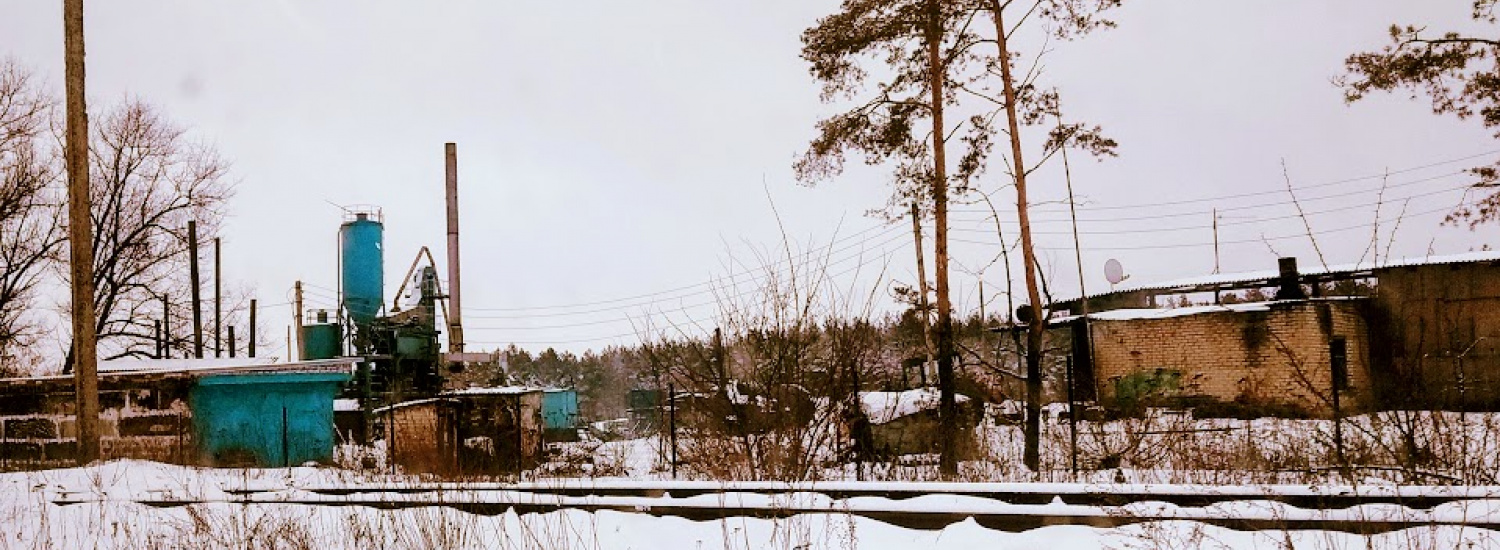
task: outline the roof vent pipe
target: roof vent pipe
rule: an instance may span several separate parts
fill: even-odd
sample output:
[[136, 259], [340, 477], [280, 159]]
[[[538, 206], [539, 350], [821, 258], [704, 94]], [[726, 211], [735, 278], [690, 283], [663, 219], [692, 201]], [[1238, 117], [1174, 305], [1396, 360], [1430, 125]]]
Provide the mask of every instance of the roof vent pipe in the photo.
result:
[[1300, 276], [1297, 266], [1297, 261], [1295, 257], [1284, 257], [1278, 259], [1279, 275], [1279, 287], [1275, 295], [1276, 300], [1306, 299], [1307, 297], [1300, 283]]

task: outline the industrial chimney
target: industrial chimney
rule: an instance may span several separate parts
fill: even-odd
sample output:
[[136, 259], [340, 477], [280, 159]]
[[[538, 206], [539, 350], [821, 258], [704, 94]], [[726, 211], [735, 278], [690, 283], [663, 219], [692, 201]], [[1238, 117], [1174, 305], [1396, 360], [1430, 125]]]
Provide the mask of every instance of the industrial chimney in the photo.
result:
[[447, 232], [447, 243], [449, 279], [448, 289], [449, 293], [447, 319], [449, 326], [449, 353], [458, 354], [463, 352], [464, 342], [461, 324], [461, 292], [459, 246], [456, 143], [445, 143], [446, 180]]
[[1276, 300], [1306, 299], [1307, 297], [1300, 283], [1300, 276], [1297, 266], [1297, 261], [1295, 257], [1284, 257], [1278, 259], [1279, 275], [1278, 279], [1279, 287], [1275, 295]]

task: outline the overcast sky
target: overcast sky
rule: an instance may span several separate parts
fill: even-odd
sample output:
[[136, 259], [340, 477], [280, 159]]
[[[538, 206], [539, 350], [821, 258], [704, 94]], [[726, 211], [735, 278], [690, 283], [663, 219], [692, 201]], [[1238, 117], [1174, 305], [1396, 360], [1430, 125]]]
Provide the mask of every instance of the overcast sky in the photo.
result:
[[[308, 282], [311, 305], [333, 305], [339, 204], [373, 204], [385, 208], [388, 297], [420, 246], [429, 246], [444, 261], [443, 142], [458, 143], [466, 326], [472, 350], [514, 342], [575, 350], [634, 341], [632, 321], [645, 308], [670, 312], [674, 322], [714, 325], [703, 281], [737, 271], [725, 258], [780, 242], [773, 202], [790, 237], [800, 242], [837, 240], [834, 271], [878, 272], [907, 283], [916, 279], [908, 225], [882, 227], [863, 212], [882, 205], [890, 191], [882, 171], [862, 168], [814, 188], [797, 185], [789, 165], [813, 135], [814, 121], [829, 113], [799, 54], [799, 33], [838, 6], [834, 0], [363, 3], [143, 1], [87, 3], [88, 94], [95, 107], [133, 95], [149, 100], [231, 160], [237, 192], [224, 233], [225, 277], [253, 287], [264, 305], [284, 302], [295, 279]], [[1382, 216], [1382, 247], [1406, 197], [1411, 199], [1394, 241], [1394, 256], [1454, 253], [1496, 243], [1497, 229], [1440, 228], [1441, 213], [1459, 200], [1462, 168], [1493, 161], [1500, 144], [1477, 124], [1433, 116], [1424, 102], [1388, 95], [1347, 107], [1332, 82], [1348, 53], [1382, 46], [1390, 23], [1420, 23], [1441, 29], [1466, 23], [1466, 2], [1378, 0], [1217, 2], [1185, 1], [1130, 2], [1116, 14], [1121, 27], [1058, 47], [1046, 60], [1046, 81], [1063, 89], [1067, 117], [1099, 124], [1120, 143], [1119, 158], [1100, 163], [1073, 157], [1073, 185], [1087, 203], [1080, 208], [1087, 285], [1104, 289], [1103, 261], [1117, 257], [1134, 283], [1204, 274], [1214, 269], [1210, 208], [1225, 209], [1220, 231], [1222, 271], [1273, 268], [1276, 251], [1316, 266], [1311, 246], [1302, 227], [1284, 192], [1283, 158], [1329, 264], [1355, 262], [1369, 245], [1378, 178], [1312, 187], [1393, 170]], [[32, 68], [62, 96], [61, 2], [10, 1], [0, 19], [0, 52]], [[955, 214], [955, 250], [954, 284], [960, 313], [978, 308], [976, 271], [998, 250], [979, 211]], [[1044, 260], [1058, 296], [1077, 294], [1078, 283], [1064, 213], [1044, 205], [1036, 214]], [[1033, 182], [1040, 201], [1064, 198], [1061, 171], [1050, 167]], [[1005, 287], [1003, 269], [985, 270], [986, 292]], [[289, 307], [267, 308], [261, 319], [290, 319]], [[981, 187], [997, 189], [1002, 170], [994, 169]]]

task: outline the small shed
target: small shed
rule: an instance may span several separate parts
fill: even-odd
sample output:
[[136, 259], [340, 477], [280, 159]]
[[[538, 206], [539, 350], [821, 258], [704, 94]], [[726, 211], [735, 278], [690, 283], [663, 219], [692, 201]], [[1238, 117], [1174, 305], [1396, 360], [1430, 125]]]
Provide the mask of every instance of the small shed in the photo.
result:
[[502, 387], [498, 388], [473, 388], [442, 393], [436, 397], [400, 403], [375, 411], [384, 422], [383, 435], [386, 440], [389, 460], [411, 473], [431, 473], [443, 475], [502, 474], [516, 473], [535, 467], [541, 460], [543, 445], [543, 389], [524, 387]]
[[205, 462], [226, 465], [287, 466], [332, 458], [334, 444], [333, 401], [342, 384], [350, 379], [348, 371], [312, 370], [209, 375], [201, 376], [190, 394], [194, 431], [198, 438], [198, 449]]

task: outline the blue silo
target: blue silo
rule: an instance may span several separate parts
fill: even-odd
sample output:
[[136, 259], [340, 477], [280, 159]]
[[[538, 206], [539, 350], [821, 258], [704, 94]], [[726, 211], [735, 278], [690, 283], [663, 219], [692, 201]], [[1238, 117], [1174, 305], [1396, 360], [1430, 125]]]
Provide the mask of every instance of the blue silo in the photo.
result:
[[380, 211], [375, 209], [346, 211], [345, 222], [340, 226], [341, 281], [343, 305], [354, 324], [361, 329], [369, 326], [379, 312], [383, 303], [383, 225]]

